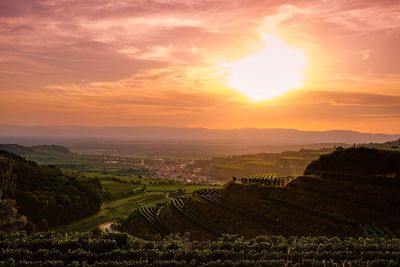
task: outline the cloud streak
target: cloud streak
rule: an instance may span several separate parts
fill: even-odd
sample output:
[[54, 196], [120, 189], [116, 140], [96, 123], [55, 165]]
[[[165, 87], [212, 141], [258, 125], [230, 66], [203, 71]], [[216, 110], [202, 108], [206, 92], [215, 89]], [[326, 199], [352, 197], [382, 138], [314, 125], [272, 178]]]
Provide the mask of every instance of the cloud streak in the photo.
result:
[[[352, 128], [367, 131], [400, 131], [399, 126], [388, 126], [389, 122], [399, 125], [400, 55], [397, 51], [400, 44], [400, 7], [397, 0], [369, 0], [276, 1], [268, 0], [212, 0], [188, 1], [168, 0], [130, 1], [94, 0], [86, 1], [68, 0], [14, 0], [0, 2], [0, 123], [41, 124], [137, 125], [142, 124], [151, 125], [169, 123], [173, 126], [240, 127], [303, 127], [306, 120], [311, 120], [315, 129]], [[251, 105], [241, 96], [225, 85], [220, 63], [237, 59], [259, 49], [262, 45], [261, 32], [270, 32], [305, 50], [310, 62], [309, 78], [305, 87], [301, 90], [274, 100]]]

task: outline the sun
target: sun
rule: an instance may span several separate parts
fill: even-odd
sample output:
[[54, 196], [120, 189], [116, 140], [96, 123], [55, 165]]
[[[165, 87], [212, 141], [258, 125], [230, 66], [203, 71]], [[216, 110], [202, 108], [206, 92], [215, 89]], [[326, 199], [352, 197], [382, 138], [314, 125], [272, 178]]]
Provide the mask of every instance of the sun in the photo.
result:
[[266, 44], [264, 49], [237, 61], [228, 64], [228, 82], [229, 86], [254, 101], [259, 101], [273, 98], [303, 85], [305, 78], [306, 59], [303, 50], [290, 46], [278, 37], [268, 34], [264, 34], [263, 38]]

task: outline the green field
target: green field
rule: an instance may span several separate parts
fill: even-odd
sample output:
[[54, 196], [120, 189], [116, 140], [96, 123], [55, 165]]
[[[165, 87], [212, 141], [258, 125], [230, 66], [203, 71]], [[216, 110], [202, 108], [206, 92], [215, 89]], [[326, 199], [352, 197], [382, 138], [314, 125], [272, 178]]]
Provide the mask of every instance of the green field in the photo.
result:
[[91, 177], [107, 177], [111, 175], [131, 177], [148, 177], [152, 175], [141, 165], [142, 158], [133, 156], [124, 156], [110, 155], [109, 153], [101, 154], [82, 154], [74, 153], [65, 147], [53, 145], [45, 145], [29, 147], [12, 144], [0, 144], [0, 149], [19, 155], [29, 160], [34, 161], [40, 165], [53, 165], [63, 170], [64, 172], [71, 173], [85, 174]]
[[[188, 185], [169, 180], [158, 179], [113, 177], [127, 182], [122, 182], [110, 180], [106, 180], [106, 178], [101, 178], [101, 183], [106, 197], [105, 197], [102, 205], [100, 211], [93, 215], [66, 225], [60, 226], [53, 229], [58, 232], [89, 231], [103, 224], [117, 220], [117, 219], [126, 217], [136, 209], [143, 206], [147, 206], [168, 201], [168, 195], [182, 189], [181, 192], [188, 194], [200, 189], [210, 187], [210, 185]], [[142, 184], [134, 185], [128, 182], [136, 182], [138, 181]], [[143, 186], [145, 186], [145, 190], [142, 191]]]
[[302, 174], [306, 166], [312, 161], [318, 159], [320, 155], [329, 153], [333, 151], [333, 148], [329, 148], [325, 149], [302, 149], [298, 151], [289, 151], [278, 153], [264, 153], [244, 155], [239, 155], [223, 157], [216, 157], [209, 160], [199, 160], [195, 162], [194, 167], [202, 168], [202, 173], [214, 181], [225, 182], [233, 177], [240, 177], [248, 175], [253, 175], [259, 173], [274, 173], [278, 175], [285, 176], [293, 175], [294, 176]]

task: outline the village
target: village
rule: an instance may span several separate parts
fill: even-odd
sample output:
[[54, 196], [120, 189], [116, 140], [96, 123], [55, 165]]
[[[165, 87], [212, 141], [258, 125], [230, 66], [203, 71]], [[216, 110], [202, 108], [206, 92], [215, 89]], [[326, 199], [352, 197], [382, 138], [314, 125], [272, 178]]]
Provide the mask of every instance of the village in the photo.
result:
[[195, 162], [187, 160], [187, 161], [181, 159], [177, 160], [160, 158], [155, 158], [157, 159], [146, 162], [146, 160], [142, 160], [142, 166], [150, 171], [154, 177], [159, 178], [170, 179], [186, 183], [187, 184], [203, 184], [209, 182], [209, 177], [202, 174], [202, 168], [197, 168], [193, 166]]

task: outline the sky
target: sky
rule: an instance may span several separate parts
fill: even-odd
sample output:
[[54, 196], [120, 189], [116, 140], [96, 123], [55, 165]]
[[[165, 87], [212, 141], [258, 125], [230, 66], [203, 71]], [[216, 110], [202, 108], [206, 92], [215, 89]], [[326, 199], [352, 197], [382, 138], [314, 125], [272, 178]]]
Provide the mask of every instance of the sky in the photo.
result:
[[[256, 127], [261, 128], [294, 128], [304, 130], [346, 129], [367, 132], [400, 133], [400, 2], [396, 0], [290, 0], [124, 0], [13, 0], [0, 2], [0, 124], [27, 125], [64, 125], [119, 126], [153, 125], [181, 127], [232, 128]], [[229, 82], [231, 70], [229, 66], [271, 47], [265, 36], [276, 38], [286, 46], [301, 51], [305, 59], [302, 82], [296, 87], [267, 99], [251, 99]], [[260, 57], [250, 68], [250, 74], [256, 72], [264, 79], [266, 92], [272, 89], [268, 79], [291, 80], [293, 72], [275, 71], [274, 65], [267, 68], [261, 62], [269, 59]], [[281, 61], [290, 65], [292, 59], [282, 56]]]

